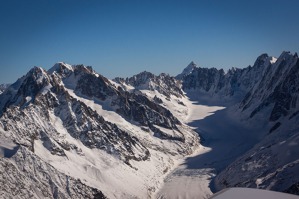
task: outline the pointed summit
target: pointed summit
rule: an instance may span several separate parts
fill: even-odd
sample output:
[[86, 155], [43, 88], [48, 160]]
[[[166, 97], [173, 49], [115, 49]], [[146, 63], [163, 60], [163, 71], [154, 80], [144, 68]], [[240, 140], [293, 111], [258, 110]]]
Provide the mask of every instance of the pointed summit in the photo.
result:
[[264, 53], [260, 55], [256, 60], [254, 64], [254, 66], [263, 66], [265, 62], [269, 59], [269, 55], [266, 53]]
[[193, 70], [197, 68], [197, 66], [192, 60], [189, 65], [182, 71], [182, 73], [176, 76], [177, 77], [175, 78], [180, 80], [184, 78], [183, 77], [188, 75], [188, 74], [192, 73]]

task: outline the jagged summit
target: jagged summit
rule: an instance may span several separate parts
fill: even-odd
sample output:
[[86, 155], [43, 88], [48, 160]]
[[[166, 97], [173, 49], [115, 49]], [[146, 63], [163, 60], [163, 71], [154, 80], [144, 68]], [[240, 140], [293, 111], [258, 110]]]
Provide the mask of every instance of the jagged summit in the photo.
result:
[[193, 70], [197, 68], [197, 66], [192, 60], [189, 65], [182, 71], [182, 73], [176, 76], [176, 79], [182, 80], [184, 77], [185, 76], [186, 76], [191, 73], [192, 73]]
[[261, 61], [262, 62], [263, 62], [270, 56], [266, 53], [264, 53], [259, 56], [257, 58], [255, 62], [256, 63]]
[[[218, 94], [215, 96], [220, 96], [225, 98], [229, 98], [228, 100], [235, 99], [229, 96], [237, 96], [242, 99], [248, 92], [250, 90], [257, 86], [257, 82], [261, 81], [261, 80], [266, 78], [265, 75], [274, 75], [271, 73], [279, 67], [280, 73], [285, 73], [282, 71], [289, 69], [292, 64], [296, 61], [296, 55], [293, 55], [289, 52], [283, 52], [278, 58], [272, 57], [265, 53], [260, 55], [256, 60], [253, 65], [242, 69], [236, 68], [229, 69], [227, 73], [224, 72], [223, 69], [209, 68], [202, 68], [198, 67], [194, 69], [190, 74], [183, 76], [182, 83], [182, 87], [185, 91], [188, 90], [192, 90], [198, 92], [207, 92], [211, 95]], [[280, 66], [286, 64], [287, 66], [284, 67]]]
[[156, 76], [153, 73], [145, 71], [142, 72], [130, 78], [129, 77], [127, 83], [133, 86], [136, 87], [143, 85], [147, 83]]
[[35, 66], [35, 67], [32, 68], [26, 75], [26, 79], [28, 78], [32, 78], [32, 81], [34, 81], [38, 83], [50, 82], [49, 81], [49, 79], [47, 71], [40, 67]]
[[49, 74], [53, 74], [55, 73], [63, 76], [64, 77], [74, 72], [77, 75], [81, 73], [81, 74], [88, 73], [93, 74], [97, 74], [93, 69], [91, 66], [86, 66], [82, 64], [74, 65], [70, 65], [66, 63], [62, 62], [58, 62], [51, 68], [48, 71]]

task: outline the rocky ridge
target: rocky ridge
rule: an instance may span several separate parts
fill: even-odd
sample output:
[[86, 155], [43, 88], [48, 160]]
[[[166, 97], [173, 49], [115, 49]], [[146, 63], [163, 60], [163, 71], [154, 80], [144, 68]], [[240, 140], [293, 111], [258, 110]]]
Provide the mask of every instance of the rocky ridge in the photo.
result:
[[149, 72], [145, 71], [131, 77], [129, 78], [120, 78], [118, 77], [114, 79], [115, 81], [121, 85], [125, 89], [127, 88], [126, 85], [130, 86], [138, 90], [146, 90], [157, 91], [162, 94], [169, 98], [171, 94], [179, 98], [184, 96], [184, 94], [181, 88], [181, 84], [180, 83], [176, 78], [172, 77], [167, 74], [163, 73], [157, 76]]
[[[67, 176], [67, 169], [60, 168], [54, 159], [70, 162], [66, 164], [77, 164], [69, 161], [74, 156], [82, 158], [90, 164], [100, 164], [89, 160], [89, 150], [97, 150], [105, 152], [111, 161], [122, 161], [126, 166], [121, 167], [130, 170], [128, 175], [132, 175], [138, 169], [144, 170], [139, 165], [153, 163], [157, 166], [150, 166], [163, 174], [171, 167], [173, 158], [191, 153], [198, 146], [198, 137], [193, 131], [184, 125], [167, 109], [140, 92], [130, 92], [118, 87], [108, 79], [97, 73], [90, 67], [79, 65], [70, 66], [64, 63], [57, 63], [48, 72], [39, 67], [35, 67], [13, 84], [8, 87], [0, 96], [0, 125], [1, 135], [22, 147], [19, 150], [26, 151], [23, 163], [18, 166], [23, 166], [29, 163], [31, 157], [39, 156], [41, 164], [48, 164], [49, 160], [52, 164], [51, 170], [59, 169], [53, 173], [58, 175], [60, 169]], [[39, 183], [44, 183], [44, 189], [49, 189], [47, 196], [51, 198], [61, 198], [68, 197], [65, 193], [69, 194], [68, 188], [61, 183], [54, 187], [53, 183], [45, 184], [46, 178], [42, 178]], [[114, 196], [105, 186], [103, 194], [100, 182], [95, 188], [93, 183], [88, 182], [88, 186], [81, 190], [85, 198], [96, 198], [108, 194], [108, 198]], [[30, 174], [34, 175], [31, 170], [27, 172], [15, 169], [9, 171], [16, 175], [25, 176], [20, 179], [26, 184], [39, 185], [26, 179]], [[29, 198], [37, 193], [25, 193], [18, 191], [14, 197]], [[5, 157], [1, 160], [5, 171], [4, 165], [17, 160]], [[82, 186], [79, 179], [72, 182], [74, 186]], [[150, 195], [156, 188], [147, 188], [146, 192]], [[78, 196], [80, 189], [73, 192], [74, 197]], [[165, 160], [158, 162], [154, 159], [165, 157]], [[119, 194], [132, 194], [119, 191]], [[86, 167], [83, 161], [82, 168]], [[106, 163], [101, 163], [102, 168]], [[112, 123], [115, 119], [117, 123]], [[43, 157], [45, 153], [48, 157]], [[140, 164], [136, 162], [146, 162]], [[95, 172], [100, 172], [96, 168]], [[17, 179], [12, 178], [12, 182]]]

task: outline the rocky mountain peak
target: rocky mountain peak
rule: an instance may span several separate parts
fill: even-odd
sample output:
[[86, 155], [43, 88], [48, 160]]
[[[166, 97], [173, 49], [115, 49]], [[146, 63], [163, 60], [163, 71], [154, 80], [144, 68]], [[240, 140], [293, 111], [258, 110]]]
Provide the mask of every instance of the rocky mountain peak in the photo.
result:
[[186, 76], [191, 73], [192, 73], [193, 70], [197, 68], [197, 66], [192, 60], [189, 65], [182, 71], [182, 73], [176, 76], [176, 79], [182, 80], [184, 76]]
[[115, 78], [114, 81], [120, 84], [126, 91], [126, 85], [132, 86], [136, 89], [141, 90], [149, 90], [153, 91], [155, 90], [168, 97], [171, 95], [176, 95], [174, 96], [180, 97], [184, 96], [183, 92], [181, 89], [181, 85], [178, 81], [178, 80], [173, 77], [172, 77], [165, 73], [161, 73], [161, 74], [157, 76], [149, 72], [145, 71], [138, 74], [128, 78]]
[[80, 65], [73, 65], [75, 75], [80, 74], [80, 73], [83, 74], [95, 74], [95, 72], [91, 66], [85, 66], [82, 64], [78, 64]]
[[277, 61], [280, 62], [284, 61], [285, 62], [293, 62], [298, 59], [298, 55], [297, 57], [295, 52], [294, 56], [290, 51], [284, 51], [279, 57]]
[[152, 78], [154, 78], [155, 75], [149, 72], [145, 71], [142, 72], [130, 78], [128, 78], [128, 83], [133, 86], [139, 86], [146, 83]]
[[255, 62], [254, 65], [255, 66], [263, 66], [265, 62], [266, 62], [269, 57], [270, 56], [266, 53], [264, 53], [259, 56], [258, 57]]
[[96, 73], [91, 66], [85, 66], [82, 64], [74, 65], [70, 65], [66, 63], [62, 62], [58, 62], [51, 68], [48, 71], [49, 74], [57, 74], [63, 78], [68, 76], [74, 73], [76, 76], [86, 74], [96, 74]]
[[44, 81], [48, 81], [49, 80], [47, 70], [46, 72], [43, 68], [35, 66], [35, 67], [32, 68], [26, 75], [27, 78], [31, 77], [32, 78], [39, 83]]
[[28, 72], [23, 81], [19, 89], [18, 90], [17, 97], [29, 97], [34, 98], [37, 94], [41, 92], [44, 93], [48, 90], [44, 89], [47, 87], [48, 88], [52, 87], [51, 82], [51, 80], [47, 72], [43, 69], [39, 67], [34, 67]]

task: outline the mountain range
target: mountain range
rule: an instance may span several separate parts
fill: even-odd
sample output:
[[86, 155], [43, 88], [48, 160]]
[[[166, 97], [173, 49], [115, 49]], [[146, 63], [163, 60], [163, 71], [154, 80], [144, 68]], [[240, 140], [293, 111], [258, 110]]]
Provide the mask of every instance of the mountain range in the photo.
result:
[[0, 164], [1, 186], [0, 195], [4, 198], [155, 198], [165, 179], [182, 160], [212, 142], [207, 135], [190, 123], [190, 114], [195, 106], [203, 105], [207, 107], [214, 106], [226, 107], [230, 117], [246, 126], [259, 127], [248, 133], [254, 138], [252, 143], [242, 150], [224, 166], [216, 171], [216, 175], [211, 179], [210, 188], [216, 191], [229, 187], [251, 187], [286, 192], [299, 195], [299, 152], [298, 148], [299, 138], [299, 66], [298, 55], [284, 52], [277, 58], [264, 54], [259, 56], [253, 65], [242, 69], [234, 68], [226, 71], [222, 69], [198, 67], [193, 61], [181, 73], [174, 77], [164, 73], [157, 75], [145, 71], [128, 78], [117, 77], [111, 80], [94, 71], [91, 66], [71, 65], [61, 62], [46, 70], [40, 67], [35, 67], [13, 84], [0, 86]]

